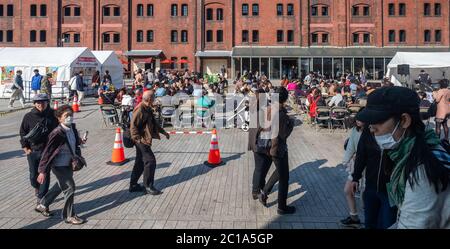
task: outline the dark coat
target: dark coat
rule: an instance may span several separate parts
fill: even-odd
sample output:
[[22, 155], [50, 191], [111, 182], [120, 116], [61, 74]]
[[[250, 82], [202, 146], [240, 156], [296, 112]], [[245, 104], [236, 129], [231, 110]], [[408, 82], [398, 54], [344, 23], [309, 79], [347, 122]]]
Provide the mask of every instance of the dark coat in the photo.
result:
[[[59, 154], [63, 146], [63, 145], [67, 143], [67, 137], [66, 133], [61, 125], [60, 125], [50, 133], [48, 142], [42, 154], [41, 160], [39, 164], [38, 173], [48, 173], [51, 169], [51, 163], [57, 154]], [[75, 149], [77, 155], [81, 156], [81, 151], [80, 147], [81, 141], [77, 130], [75, 124], [73, 124], [72, 127], [75, 136], [76, 144], [76, 151]]]
[[85, 86], [83, 77], [79, 75], [77, 75], [76, 78], [76, 85], [77, 91], [84, 91], [84, 88]]
[[282, 106], [279, 111], [279, 128], [277, 136], [273, 139], [272, 140], [272, 146], [270, 150], [270, 155], [274, 157], [283, 157], [287, 151], [287, 139], [291, 134], [293, 130], [294, 126], [294, 122], [288, 116], [286, 108]]
[[382, 153], [378, 146], [374, 137], [370, 131], [369, 127], [365, 127], [362, 133], [358, 144], [355, 162], [354, 169], [352, 176], [354, 182], [358, 182], [362, 178], [362, 174], [365, 169], [365, 177], [366, 185], [372, 188], [376, 188], [377, 192], [381, 192], [386, 193], [386, 185], [390, 180], [391, 173], [393, 168], [394, 164], [390, 159], [385, 152], [381, 154]]
[[165, 135], [169, 134], [159, 125], [154, 116], [152, 108], [148, 107], [142, 103], [133, 111], [133, 117], [131, 123], [130, 131], [132, 140], [136, 143], [141, 143], [145, 145], [152, 146], [152, 139], [160, 140], [160, 133]]
[[34, 151], [38, 151], [43, 150], [48, 140], [48, 136], [44, 136], [41, 140], [34, 144], [32, 144], [27, 140], [23, 138], [40, 122], [45, 118], [49, 119], [48, 120], [47, 126], [49, 130], [49, 133], [55, 129], [58, 125], [58, 122], [54, 114], [54, 110], [49, 107], [43, 112], [41, 112], [34, 108], [28, 113], [24, 117], [21, 124], [19, 133], [21, 138], [20, 141], [22, 148], [29, 148]]

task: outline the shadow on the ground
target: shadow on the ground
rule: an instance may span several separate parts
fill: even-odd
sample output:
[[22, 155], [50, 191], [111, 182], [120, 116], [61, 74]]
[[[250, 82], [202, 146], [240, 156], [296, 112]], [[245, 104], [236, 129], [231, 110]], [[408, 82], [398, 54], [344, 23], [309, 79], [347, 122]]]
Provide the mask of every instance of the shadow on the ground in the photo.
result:
[[19, 134], [10, 134], [12, 135], [8, 135], [0, 136], [0, 140], [4, 139], [13, 138], [19, 136]]
[[[127, 188], [125, 189], [91, 200], [80, 203], [75, 203], [75, 207], [76, 213], [81, 214], [81, 217], [85, 218], [89, 218], [115, 208], [144, 195], [141, 193], [129, 193]], [[162, 189], [170, 187], [192, 179], [201, 175], [205, 174], [214, 169], [208, 167], [203, 164], [199, 164], [181, 169], [178, 174], [172, 176], [168, 176], [155, 180], [155, 187]], [[124, 173], [114, 176], [104, 178], [88, 184], [83, 185], [79, 187], [82, 191], [75, 193], [78, 195], [89, 192], [109, 184], [129, 177], [129, 172], [124, 172]], [[61, 209], [54, 212], [54, 216], [50, 219], [43, 220], [23, 227], [23, 229], [47, 229], [63, 221], [57, 217], [61, 217]], [[240, 153], [222, 159], [225, 163], [231, 161], [239, 159], [244, 153]], [[168, 163], [162, 165], [166, 167]]]
[[[288, 205], [297, 207], [296, 213], [292, 215], [277, 216], [266, 225], [268, 227], [276, 227], [283, 222], [289, 222], [289, 217], [296, 217], [298, 223], [298, 217], [310, 216], [313, 215], [313, 217], [324, 221], [321, 228], [326, 228], [330, 227], [335, 228], [340, 228], [337, 226], [338, 220], [331, 222], [327, 220], [326, 216], [322, 215], [314, 216], [314, 214], [304, 213], [307, 209], [317, 214], [321, 213], [316, 211], [317, 208], [330, 209], [334, 210], [329, 212], [334, 217], [341, 215], [336, 213], [340, 211], [333, 206], [323, 206], [325, 202], [331, 201], [329, 202], [342, 203], [336, 200], [339, 199], [344, 198], [344, 193], [341, 197], [337, 191], [338, 195], [331, 194], [336, 192], [333, 186], [336, 185], [327, 183], [327, 181], [336, 181], [343, 184], [337, 184], [343, 188], [346, 178], [344, 175], [341, 165], [337, 165], [336, 167], [324, 167], [328, 160], [324, 159], [317, 160], [305, 163], [298, 166], [290, 172], [290, 185], [295, 185], [292, 191], [288, 193], [288, 198], [293, 199], [293, 201], [288, 200]], [[271, 194], [275, 200], [268, 203], [268, 207], [277, 206], [277, 187], [275, 187]], [[309, 228], [314, 228], [314, 224], [307, 224], [313, 226]], [[346, 215], [343, 211], [342, 217]], [[300, 221], [299, 223], [305, 223]]]
[[24, 154], [25, 153], [21, 150], [15, 150], [17, 151], [12, 151], [1, 153], [0, 154], [0, 160], [6, 160], [8, 159], [22, 157]]
[[[198, 176], [205, 174], [214, 169], [206, 166], [202, 163], [203, 164], [192, 165], [194, 166], [185, 167], [180, 170], [178, 174], [168, 176], [161, 178], [155, 180], [155, 187], [163, 189], [166, 188], [177, 185], [183, 182], [188, 181]], [[228, 157], [222, 158], [223, 162], [226, 164], [227, 162], [239, 159], [244, 153], [239, 153]]]

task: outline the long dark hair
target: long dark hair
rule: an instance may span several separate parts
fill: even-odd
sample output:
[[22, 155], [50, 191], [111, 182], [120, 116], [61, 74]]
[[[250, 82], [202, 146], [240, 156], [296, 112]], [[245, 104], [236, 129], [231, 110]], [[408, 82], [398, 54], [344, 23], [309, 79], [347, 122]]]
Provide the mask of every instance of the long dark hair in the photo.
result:
[[[421, 121], [419, 111], [410, 114], [412, 120], [408, 132], [408, 136], [415, 136], [416, 140], [413, 146], [405, 167], [405, 176], [412, 188], [418, 181], [418, 169], [419, 165], [423, 165], [425, 170], [426, 176], [429, 182], [432, 183], [437, 193], [445, 191], [449, 183], [449, 175], [450, 171], [436, 158], [432, 151], [432, 148], [426, 143], [425, 134], [425, 124]], [[400, 121], [400, 116], [396, 116], [396, 121]]]

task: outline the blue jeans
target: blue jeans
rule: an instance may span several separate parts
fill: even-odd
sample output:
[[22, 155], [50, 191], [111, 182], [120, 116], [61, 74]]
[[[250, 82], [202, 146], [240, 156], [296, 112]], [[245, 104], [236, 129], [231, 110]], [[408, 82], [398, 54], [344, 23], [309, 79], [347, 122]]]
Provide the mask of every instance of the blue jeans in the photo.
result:
[[387, 229], [395, 223], [397, 214], [397, 207], [390, 207], [387, 193], [377, 192], [376, 187], [370, 186], [366, 186], [363, 196], [364, 205], [365, 225], [366, 229]]

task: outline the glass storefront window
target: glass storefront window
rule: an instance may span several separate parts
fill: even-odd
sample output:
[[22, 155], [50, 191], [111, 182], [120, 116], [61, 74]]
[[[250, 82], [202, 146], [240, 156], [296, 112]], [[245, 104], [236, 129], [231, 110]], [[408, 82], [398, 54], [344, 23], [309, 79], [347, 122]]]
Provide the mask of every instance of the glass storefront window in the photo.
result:
[[365, 67], [364, 65], [366, 79], [369, 80], [373, 80], [374, 78], [374, 58], [364, 58]]
[[269, 58], [261, 58], [261, 75], [263, 75], [263, 74], [267, 76], [269, 75]]
[[374, 74], [375, 80], [382, 80], [384, 76], [385, 73], [384, 68], [384, 62], [383, 58], [375, 58], [375, 76]]
[[352, 66], [353, 60], [353, 58], [344, 58], [344, 70], [346, 74], [350, 74], [348, 73], [353, 72]]
[[362, 70], [364, 65], [363, 64], [363, 58], [354, 58], [354, 74], [356, 75], [360, 75], [360, 74]]
[[342, 78], [343, 72], [343, 63], [342, 58], [333, 58], [333, 65], [334, 79], [338, 79], [339, 80], [341, 76]]
[[242, 58], [242, 74], [244, 74], [244, 72], [250, 72], [250, 58]]
[[271, 58], [271, 66], [270, 79], [277, 80], [281, 79], [280, 70], [281, 63], [280, 58]]
[[310, 71], [310, 62], [309, 64], [310, 59], [306, 58], [302, 58], [301, 61], [300, 74], [301, 72], [301, 79], [303, 80]]
[[321, 74], [322, 72], [322, 58], [313, 58], [313, 71], [316, 73], [320, 72]]
[[323, 58], [323, 76], [324, 74], [325, 78], [330, 79], [333, 77], [333, 73], [332, 58]]
[[259, 58], [251, 58], [251, 70], [254, 75], [255, 73], [260, 71], [260, 63]]
[[282, 58], [282, 77], [288, 77], [289, 79], [293, 79], [297, 78], [298, 68], [298, 59], [296, 58]]
[[387, 72], [387, 67], [390, 62], [392, 59], [393, 58], [384, 58], [384, 63], [385, 61], [384, 68], [385, 72]]
[[235, 58], [233, 59], [234, 61], [234, 72], [235, 72], [234, 76], [235, 78], [239, 76], [237, 75], [240, 75], [241, 71], [241, 58]]

